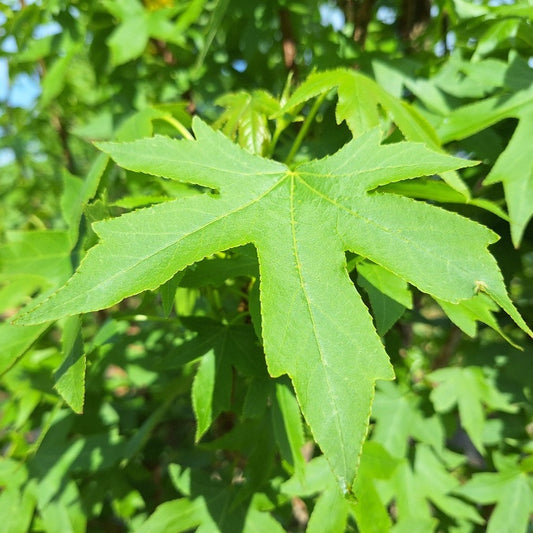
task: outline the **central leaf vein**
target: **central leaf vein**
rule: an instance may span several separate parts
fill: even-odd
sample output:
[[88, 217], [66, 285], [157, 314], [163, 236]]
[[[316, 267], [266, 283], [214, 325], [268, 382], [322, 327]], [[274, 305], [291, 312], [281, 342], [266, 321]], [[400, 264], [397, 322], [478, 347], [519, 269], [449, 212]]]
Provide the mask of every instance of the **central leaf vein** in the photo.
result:
[[[319, 338], [318, 330], [311, 304], [311, 300], [307, 291], [298, 250], [298, 245], [296, 233], [296, 223], [294, 199], [295, 194], [294, 189], [295, 179], [291, 176], [290, 205], [291, 223], [291, 227], [294, 255], [300, 283], [313, 331], [314, 339], [316, 344], [328, 390], [328, 395], [333, 405], [333, 411], [332, 415], [335, 422], [336, 429], [343, 448], [346, 448], [337, 402], [337, 398], [332, 387], [327, 369], [328, 364], [325, 359], [322, 347]], [[346, 456], [343, 454], [344, 469], [346, 470]]]

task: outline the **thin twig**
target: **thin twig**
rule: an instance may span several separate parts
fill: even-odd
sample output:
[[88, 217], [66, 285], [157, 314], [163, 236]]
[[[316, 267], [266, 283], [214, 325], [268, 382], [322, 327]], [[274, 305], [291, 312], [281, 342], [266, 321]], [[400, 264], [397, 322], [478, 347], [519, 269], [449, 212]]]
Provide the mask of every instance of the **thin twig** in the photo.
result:
[[296, 41], [292, 27], [289, 10], [283, 7], [279, 12], [280, 26], [282, 37], [282, 41], [284, 61], [286, 68], [292, 72], [293, 72], [295, 79], [297, 78], [297, 66], [296, 62], [297, 48]]
[[353, 40], [356, 42], [364, 49], [368, 31], [368, 26], [371, 20], [375, 0], [363, 0], [359, 7], [357, 9], [354, 14], [354, 27]]

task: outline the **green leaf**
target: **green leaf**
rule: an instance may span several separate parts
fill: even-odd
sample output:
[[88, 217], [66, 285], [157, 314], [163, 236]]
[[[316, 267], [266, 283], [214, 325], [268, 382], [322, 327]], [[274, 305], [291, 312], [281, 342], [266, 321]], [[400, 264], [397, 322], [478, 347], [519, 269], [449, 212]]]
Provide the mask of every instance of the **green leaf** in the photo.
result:
[[250, 376], [261, 376], [266, 374], [262, 354], [257, 344], [253, 329], [249, 326], [225, 326], [209, 319], [189, 318], [183, 320], [184, 324], [199, 334], [195, 339], [181, 348], [179, 352], [196, 348], [202, 357], [192, 387], [192, 402], [197, 424], [195, 438], [197, 442], [209, 428], [216, 417], [224, 411], [229, 411], [231, 406], [231, 393], [233, 385], [233, 366], [243, 374]]
[[501, 20], [491, 20], [486, 31], [480, 36], [477, 46], [472, 59], [474, 60], [478, 60], [482, 57], [487, 55], [498, 48], [506, 46], [508, 40], [515, 38], [521, 24], [520, 20], [516, 18], [504, 18]]
[[328, 487], [322, 493], [317, 500], [306, 529], [307, 533], [335, 533], [341, 531], [345, 531], [348, 514], [348, 504], [339, 490], [338, 485], [330, 483]]
[[[527, 151], [523, 149], [524, 143], [528, 143], [533, 131], [531, 125], [533, 114], [533, 90], [530, 88], [511, 93], [507, 92], [490, 98], [460, 107], [443, 118], [437, 130], [442, 142], [463, 139], [510, 117], [517, 118], [519, 122], [507, 146], [496, 162], [484, 183], [488, 184], [502, 182], [509, 211], [511, 226], [511, 234], [515, 247], [519, 246], [526, 227], [533, 214], [533, 163]], [[519, 68], [520, 64], [510, 64], [506, 74], [510, 76], [513, 68]]]
[[423, 416], [419, 405], [419, 401], [413, 393], [403, 391], [401, 387], [393, 383], [380, 383], [377, 390], [372, 412], [372, 417], [377, 420], [373, 431], [373, 440], [381, 444], [392, 457], [399, 458], [404, 457], [408, 451], [408, 446], [413, 438], [432, 446], [437, 450], [441, 450], [445, 432], [435, 417], [427, 418]]
[[0, 516], [2, 516], [2, 530], [6, 533], [25, 533], [30, 530], [32, 520], [35, 510], [35, 499], [29, 490], [21, 490], [14, 487], [3, 487], [0, 496]]
[[517, 466], [508, 466], [495, 473], [482, 473], [474, 474], [471, 480], [455, 490], [455, 493], [479, 504], [496, 504], [488, 522], [487, 533], [527, 533], [530, 520], [530, 515], [533, 510], [533, 488], [530, 476], [521, 471]]
[[319, 456], [306, 463], [303, 477], [298, 475], [293, 476], [282, 484], [281, 491], [282, 493], [291, 497], [297, 496], [304, 497], [310, 496], [326, 489], [334, 479], [325, 456]]
[[199, 441], [202, 436], [209, 428], [216, 417], [222, 412], [230, 409], [231, 392], [233, 383], [231, 366], [223, 361], [220, 361], [221, 355], [217, 358], [214, 350], [209, 350], [202, 358], [195, 377], [192, 388], [192, 403], [197, 423], [195, 436], [195, 440]]
[[182, 271], [175, 275], [161, 286], [159, 290], [161, 296], [163, 311], [166, 317], [168, 318], [174, 306], [175, 302], [176, 292], [179, 285], [183, 277], [184, 271]]
[[493, 408], [511, 412], [517, 410], [509, 404], [505, 397], [492, 386], [485, 377], [481, 368], [471, 366], [463, 368], [448, 368], [440, 369], [428, 374], [427, 378], [439, 384], [431, 393], [430, 397], [437, 412], [447, 412], [456, 405], [458, 406], [461, 423], [478, 450], [483, 454], [484, 448], [482, 437], [485, 420], [483, 404]]
[[148, 28], [148, 18], [143, 11], [131, 14], [116, 28], [108, 39], [107, 43], [111, 50], [112, 62], [114, 66], [121, 65], [140, 56], [144, 51], [148, 42], [149, 37]]
[[524, 148], [531, 140], [533, 133], [533, 103], [520, 111], [520, 121], [509, 143], [494, 165], [484, 183], [489, 184], [499, 182], [503, 182], [506, 200], [510, 215], [511, 235], [515, 246], [519, 246], [525, 229], [533, 215], [533, 161]]
[[[294, 93], [284, 106], [284, 110], [290, 110], [313, 97], [336, 88], [338, 93], [338, 102], [336, 108], [336, 119], [338, 124], [345, 120], [355, 138], [373, 128], [380, 127], [385, 132], [388, 128], [387, 122], [390, 117], [408, 141], [423, 142], [436, 151], [440, 149], [440, 143], [436, 132], [426, 119], [413, 107], [399, 99], [392, 96], [373, 80], [357, 72], [343, 69], [339, 69], [311, 74]], [[442, 177], [452, 187], [458, 191], [465, 197], [469, 197], [468, 189], [456, 173], [443, 171]], [[382, 109], [388, 114], [383, 117]]]
[[180, 33], [184, 33], [188, 28], [192, 24], [196, 21], [202, 12], [205, 4], [207, 0], [191, 0], [187, 7], [177, 20], [175, 30]]
[[519, 348], [502, 330], [493, 314], [498, 308], [490, 298], [484, 294], [480, 293], [467, 300], [455, 304], [437, 299], [437, 301], [450, 319], [453, 322], [464, 332], [471, 337], [475, 336], [477, 332], [477, 320], [486, 324], [496, 331], [514, 347]]
[[68, 318], [63, 327], [62, 341], [64, 358], [60, 366], [54, 373], [55, 383], [55, 387], [67, 403], [76, 413], [81, 414], [83, 410], [85, 391], [85, 377], [86, 361], [82, 337], [81, 336], [81, 319], [77, 316], [73, 316]]
[[282, 457], [295, 469], [296, 475], [303, 476], [303, 472], [305, 467], [305, 463], [302, 451], [305, 441], [299, 406], [293, 392], [287, 384], [278, 381], [275, 385], [275, 393], [272, 399], [273, 404], [272, 415], [274, 432]]
[[397, 302], [405, 308], [412, 309], [412, 295], [405, 281], [395, 275], [391, 272], [376, 264], [366, 261], [361, 261], [357, 263], [357, 272], [381, 292]]
[[[275, 455], [278, 451], [276, 447], [273, 424], [270, 416], [254, 419], [246, 420], [236, 425], [230, 430], [217, 439], [202, 445], [206, 449], [217, 450], [221, 449], [239, 451], [246, 460], [246, 465], [243, 474], [247, 482], [240, 488], [236, 501], [240, 503], [249, 497], [267, 483], [272, 473]], [[261, 437], [250, 440], [250, 435], [256, 435]]]
[[268, 151], [271, 135], [268, 125], [269, 118], [280, 111], [280, 105], [268, 92], [257, 90], [250, 93], [242, 91], [237, 93], [230, 93], [218, 98], [215, 103], [225, 108], [225, 110], [216, 122], [215, 127], [220, 127], [228, 137], [233, 139], [237, 138], [240, 145], [252, 153], [260, 155], [264, 155]]
[[74, 481], [70, 480], [62, 486], [58, 496], [54, 500], [50, 501], [44, 506], [39, 505], [39, 509], [45, 533], [53, 533], [58, 530], [70, 533], [85, 533], [87, 525], [87, 520], [81, 504], [80, 495], [77, 484]]
[[204, 474], [200, 472], [182, 471], [178, 465], [171, 465], [172, 469], [171, 475], [173, 482], [181, 493], [188, 497], [169, 501], [159, 505], [153, 514], [137, 529], [138, 533], [150, 533], [171, 531], [176, 533], [189, 531], [195, 528], [199, 531], [219, 533], [234, 531], [246, 533], [283, 533], [283, 529], [277, 521], [268, 513], [262, 511], [258, 507], [256, 499], [244, 502], [236, 502], [236, 490], [234, 485], [225, 485], [218, 481], [210, 479]]
[[197, 527], [202, 523], [204, 516], [208, 514], [205, 502], [199, 498], [192, 501], [186, 498], [179, 499], [166, 502], [158, 506], [154, 513], [142, 524], [138, 531], [140, 533], [148, 533], [168, 531], [172, 531], [176, 533], [187, 531]]
[[[36, 231], [30, 232], [14, 231], [7, 234], [8, 242], [0, 246], [0, 280], [4, 279], [11, 282], [7, 287], [13, 289], [13, 297], [15, 305], [19, 305], [22, 301], [26, 300], [31, 292], [37, 289], [48, 289], [65, 281], [72, 272], [70, 253], [71, 246], [68, 232], [58, 231]], [[2, 349], [0, 353], [0, 375], [12, 368], [31, 346], [48, 328], [51, 323], [45, 323], [25, 328], [3, 322], [0, 326], [0, 337], [2, 341]], [[3, 294], [6, 300], [8, 295]]]
[[392, 369], [368, 312], [346, 273], [345, 250], [352, 251], [386, 268], [418, 288], [449, 302], [469, 298], [481, 287], [525, 330], [529, 330], [509, 299], [500, 272], [486, 247], [498, 237], [490, 230], [450, 212], [403, 197], [372, 191], [382, 184], [467, 166], [474, 163], [433, 152], [421, 144], [403, 143], [381, 146], [376, 129], [352, 141], [332, 156], [292, 168], [251, 155], [195, 118], [193, 125], [197, 141], [178, 141], [160, 137], [128, 143], [103, 143], [99, 146], [126, 168], [199, 185], [216, 191], [160, 204], [92, 225], [102, 241], [90, 250], [72, 279], [59, 291], [19, 317], [20, 323], [30, 324], [108, 307], [131, 295], [160, 286], [181, 269], [216, 252], [252, 242], [257, 249], [261, 279], [262, 331], [269, 373], [275, 377], [286, 374], [291, 377], [302, 411], [344, 491], [350, 491], [356, 471], [359, 452], [366, 433], [375, 380], [393, 378]]
[[177, 29], [176, 25], [170, 20], [168, 11], [163, 9], [159, 9], [148, 13], [146, 18], [147, 30], [149, 34], [152, 38], [171, 43], [184, 47], [186, 43], [185, 36], [183, 32]]
[[62, 283], [72, 274], [70, 255], [71, 244], [68, 232], [58, 231], [14, 231], [8, 233], [8, 242], [0, 247], [0, 279], [15, 279], [23, 275], [38, 276], [51, 285]]
[[481, 98], [496, 89], [504, 86], [507, 68], [507, 64], [503, 61], [495, 59], [489, 59], [475, 62], [463, 60], [458, 53], [453, 53], [448, 60], [436, 75], [431, 80], [435, 85], [447, 93], [460, 98]]
[[18, 307], [27, 300], [29, 295], [38, 291], [44, 281], [39, 276], [27, 274], [29, 275], [18, 276], [14, 277], [0, 286], [0, 313], [8, 313], [13, 309]]
[[425, 493], [427, 498], [433, 502], [438, 508], [449, 516], [459, 519], [468, 520], [481, 525], [484, 521], [473, 506], [469, 505], [451, 494], [459, 485], [459, 480], [450, 474], [427, 445], [422, 444], [417, 446], [415, 465], [416, 481]]
[[63, 193], [60, 200], [61, 213], [69, 229], [71, 243], [74, 245], [77, 239], [80, 220], [83, 209], [83, 205], [80, 200], [83, 188], [83, 181], [79, 178], [71, 174], [67, 170], [63, 170]]
[[78, 237], [80, 222], [84, 208], [90, 199], [92, 199], [97, 189], [101, 178], [107, 166], [109, 159], [105, 154], [101, 153], [97, 155], [89, 169], [86, 179], [82, 180], [72, 175], [65, 170], [63, 172], [63, 193], [60, 200], [61, 210], [63, 217], [69, 228], [69, 234], [71, 246], [74, 246]]
[[495, 202], [482, 198], [468, 198], [442, 181], [438, 181], [431, 178], [427, 178], [392, 184], [382, 187], [382, 192], [390, 192], [417, 199], [421, 199], [445, 203], [470, 204], [490, 212], [505, 220], [509, 220], [508, 216], [503, 209], [498, 206]]
[[357, 72], [343, 69], [312, 73], [294, 93], [285, 104], [285, 109], [289, 110], [314, 97], [336, 87], [338, 94], [338, 103], [336, 109], [337, 124], [345, 120], [354, 136], [359, 136], [367, 131], [381, 125], [380, 105], [386, 110], [408, 140], [424, 141], [435, 146], [438, 146], [438, 138], [430, 125], [411, 107], [392, 96], [375, 82], [366, 76]]
[[359, 472], [355, 487], [355, 493], [358, 501], [352, 505], [352, 512], [361, 533], [377, 533], [390, 531], [392, 524], [385, 505], [376, 489], [376, 480], [383, 479], [389, 479], [397, 466], [398, 461], [392, 458], [382, 446], [376, 442], [367, 441], [364, 445]]
[[360, 261], [357, 265], [357, 271], [359, 275], [358, 282], [366, 291], [368, 295], [376, 323], [376, 328], [380, 336], [383, 336], [403, 314], [406, 308], [412, 308], [412, 296], [409, 290], [406, 282], [389, 271], [380, 266], [367, 261]]
[[51, 101], [59, 95], [63, 89], [67, 80], [69, 68], [76, 55], [82, 48], [80, 43], [73, 42], [69, 39], [65, 39], [65, 51], [63, 55], [56, 60], [46, 74], [42, 82], [41, 106], [45, 106], [49, 105]]
[[424, 487], [419, 484], [407, 460], [404, 459], [398, 467], [392, 480], [396, 495], [396, 501], [398, 516], [398, 521], [396, 527], [391, 531], [405, 533], [413, 531], [422, 533], [426, 531], [434, 532], [437, 520], [431, 516], [426, 498]]
[[378, 334], [383, 337], [390, 329], [402, 316], [406, 308], [402, 305], [379, 290], [372, 284], [367, 281], [363, 276], [358, 279], [359, 284], [367, 292], [370, 304], [375, 321]]
[[259, 277], [259, 272], [257, 255], [253, 246], [249, 245], [230, 250], [232, 253], [226, 253], [221, 255], [217, 254], [191, 266], [185, 270], [179, 286], [193, 288], [209, 285], [216, 287], [223, 285], [226, 280], [240, 276]]
[[28, 327], [22, 327], [6, 323], [0, 324], [0, 337], [2, 340], [2, 349], [0, 352], [0, 376], [11, 369], [30, 347], [41, 335], [49, 327], [50, 323], [45, 323]]

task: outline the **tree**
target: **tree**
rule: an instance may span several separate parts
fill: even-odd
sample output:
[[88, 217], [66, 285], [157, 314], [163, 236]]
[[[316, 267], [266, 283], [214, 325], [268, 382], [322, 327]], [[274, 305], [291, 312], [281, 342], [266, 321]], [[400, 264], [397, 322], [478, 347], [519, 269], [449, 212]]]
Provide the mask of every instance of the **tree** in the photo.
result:
[[[242, 2], [238, 0], [110, 0], [102, 3], [58, 1], [4, 4], [3, 55], [8, 58], [11, 89], [4, 98], [1, 136], [3, 147], [0, 265], [1, 413], [0, 513], [8, 531], [360, 531], [527, 531], [533, 509], [530, 366], [533, 305], [532, 241], [527, 231], [533, 211], [533, 167], [528, 147], [532, 103], [531, 32], [533, 9], [529, 3], [434, 1]], [[16, 103], [24, 79], [40, 92], [34, 102]]]

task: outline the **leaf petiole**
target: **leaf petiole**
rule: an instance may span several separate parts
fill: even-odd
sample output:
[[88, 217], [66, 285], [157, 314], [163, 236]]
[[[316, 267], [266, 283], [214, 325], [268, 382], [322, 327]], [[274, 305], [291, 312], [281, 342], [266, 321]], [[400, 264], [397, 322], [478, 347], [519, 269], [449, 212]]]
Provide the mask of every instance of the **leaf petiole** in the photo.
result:
[[300, 147], [302, 142], [308, 131], [312, 122], [325, 98], [328, 93], [324, 93], [316, 99], [299, 132], [298, 133], [289, 153], [285, 161], [285, 165], [289, 165]]
[[179, 121], [173, 117], [169, 115], [166, 115], [160, 118], [164, 120], [170, 124], [175, 127], [175, 129], [179, 131], [184, 138], [188, 140], [194, 140], [194, 137], [192, 135], [184, 125]]

